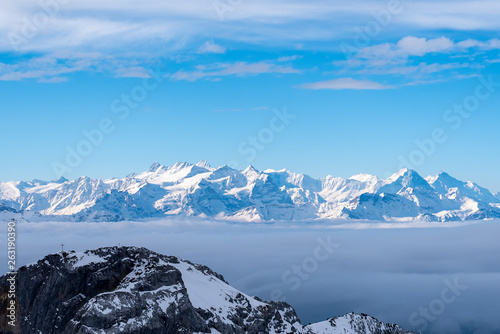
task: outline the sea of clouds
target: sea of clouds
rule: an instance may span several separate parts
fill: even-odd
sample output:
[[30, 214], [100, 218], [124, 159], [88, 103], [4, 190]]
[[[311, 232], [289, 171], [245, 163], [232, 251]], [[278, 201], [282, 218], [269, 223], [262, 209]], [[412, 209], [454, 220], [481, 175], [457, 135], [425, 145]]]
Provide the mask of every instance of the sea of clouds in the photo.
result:
[[[397, 323], [410, 330], [432, 333], [500, 333], [500, 319], [497, 314], [500, 307], [500, 221], [441, 223], [373, 223], [351, 221], [300, 223], [233, 223], [190, 218], [172, 218], [134, 222], [79, 223], [69, 222], [53, 222], [19, 223], [17, 231], [17, 259], [19, 265], [35, 262], [44, 256], [61, 250], [60, 244], [65, 243], [65, 250], [81, 251], [104, 246], [143, 246], [162, 253], [177, 256], [207, 265], [224, 276], [229, 283], [244, 292], [267, 300], [274, 299], [285, 300], [295, 308], [303, 323], [316, 322], [352, 311], [367, 313], [386, 322]], [[6, 223], [0, 232], [0, 245], [6, 254]], [[0, 274], [7, 272], [7, 255], [0, 258]]]

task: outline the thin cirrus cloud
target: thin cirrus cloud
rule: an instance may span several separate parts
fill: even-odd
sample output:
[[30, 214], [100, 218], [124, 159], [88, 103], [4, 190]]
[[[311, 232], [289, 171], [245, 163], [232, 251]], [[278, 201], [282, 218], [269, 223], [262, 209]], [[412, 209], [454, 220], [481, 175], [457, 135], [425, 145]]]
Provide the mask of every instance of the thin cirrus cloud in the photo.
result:
[[26, 79], [38, 79], [39, 82], [50, 83], [55, 83], [67, 81], [66, 75], [77, 72], [87, 70], [97, 65], [98, 61], [94, 54], [87, 54], [57, 56], [53, 55], [34, 58], [11, 64], [6, 64], [0, 63], [0, 81], [18, 81]]
[[500, 49], [500, 39], [492, 39], [485, 41], [480, 41], [472, 39], [456, 42], [447, 37], [442, 36], [438, 38], [430, 39], [412, 36], [407, 36], [394, 43], [384, 43], [362, 48], [348, 61], [339, 61], [334, 63], [341, 65], [366, 65], [372, 63], [377, 66], [383, 63], [397, 63], [406, 62], [409, 57], [421, 57], [432, 54], [460, 53], [471, 49], [488, 50]]
[[[478, 74], [489, 61], [475, 60], [475, 56], [489, 57], [489, 52], [500, 48], [500, 41], [496, 39], [481, 41], [474, 39], [456, 41], [444, 36], [430, 39], [412, 36], [406, 36], [394, 43], [383, 43], [365, 47], [360, 49], [349, 60], [334, 61], [333, 64], [340, 68], [339, 72], [343, 74], [350, 73], [354, 75], [388, 75], [394, 77], [405, 77], [411, 80], [418, 80], [423, 83], [442, 82], [446, 75], [448, 80], [453, 78], [458, 79], [472, 77]], [[456, 57], [466, 56], [470, 59], [466, 62], [457, 62]]]
[[[371, 16], [387, 9], [387, 1], [374, 1], [358, 0], [354, 6], [352, 1], [342, 0], [329, 2], [314, 0], [305, 2], [296, 0], [276, 0], [272, 1], [256, 0], [251, 2], [235, 3], [220, 18], [211, 1], [194, 0], [190, 1], [173, 0], [166, 2], [147, 0], [142, 1], [92, 0], [82, 2], [52, 1], [60, 5], [48, 10], [36, 0], [21, 0], [4, 6], [0, 16], [0, 49], [11, 50], [12, 46], [8, 37], [14, 34], [21, 34], [26, 20], [32, 23], [35, 14], [48, 13], [48, 19], [39, 24], [35, 24], [35, 34], [24, 45], [28, 51], [53, 51], [63, 49], [104, 45], [119, 52], [125, 47], [139, 43], [143, 46], [155, 46], [159, 41], [180, 40], [186, 41], [215, 38], [241, 42], [256, 41], [270, 45], [295, 43], [299, 40], [316, 41], [351, 38], [355, 28], [363, 28]], [[448, 1], [438, 1], [401, 2], [401, 12], [390, 18], [390, 28], [407, 34], [418, 31], [437, 29], [496, 31], [500, 28], [500, 4], [495, 0], [483, 0], [479, 2], [457, 1], [451, 7]], [[301, 25], [305, 20], [309, 24]]]
[[214, 53], [215, 54], [223, 54], [226, 52], [226, 48], [219, 45], [218, 45], [212, 41], [206, 41], [205, 43], [200, 46], [197, 50], [197, 53], [202, 54]]
[[61, 52], [27, 59], [12, 63], [0, 63], [0, 81], [18, 81], [28, 79], [35, 79], [39, 82], [44, 83], [59, 83], [69, 81], [67, 76], [78, 72], [91, 71], [106, 71], [118, 78], [144, 78], [151, 77], [145, 67], [139, 65], [137, 61], [126, 58], [120, 58], [112, 57], [95, 52], [76, 53], [74, 52]]
[[411, 56], [416, 56], [421, 57], [427, 54], [431, 53], [446, 52], [452, 50], [454, 46], [454, 42], [447, 37], [442, 37], [431, 39], [421, 38], [412, 36], [408, 36], [401, 39], [396, 43], [387, 43], [379, 44], [362, 48], [359, 51], [354, 57], [354, 59], [370, 60], [374, 60], [378, 61], [383, 60], [387, 62], [393, 62], [399, 59], [404, 60]]
[[388, 89], [395, 88], [392, 86], [384, 85], [373, 81], [367, 80], [359, 80], [351, 78], [340, 78], [336, 79], [309, 83], [300, 84], [297, 88], [314, 90], [375, 90]]
[[301, 59], [304, 57], [300, 55], [293, 55], [291, 56], [283, 56], [278, 58], [277, 61], [280, 62], [287, 62], [296, 60]]
[[196, 67], [196, 70], [192, 71], [179, 70], [175, 73], [170, 75], [171, 79], [176, 80], [195, 81], [201, 79], [214, 79], [227, 76], [245, 76], [274, 73], [277, 74], [297, 74], [301, 71], [292, 67], [279, 65], [266, 61], [261, 61], [252, 63], [246, 62], [224, 63], [218, 63], [208, 66], [200, 65]]
[[[336, 54], [342, 41], [352, 42], [354, 32], [367, 26], [367, 22], [374, 22], [374, 15], [387, 9], [387, 2], [357, 0], [357, 6], [346, 0], [325, 3], [319, 0], [303, 1], [272, 0], [272, 6], [268, 1], [258, 0], [236, 4], [220, 18], [211, 1], [187, 1], [174, 0], [163, 3], [151, 0], [145, 0], [140, 3], [130, 0], [117, 0], [74, 2], [60, 1], [60, 6], [50, 11], [48, 20], [35, 26], [29, 37], [21, 34], [27, 22], [32, 24], [35, 14], [44, 13], [44, 7], [36, 0], [22, 0], [7, 5], [0, 15], [0, 52], [10, 53], [16, 45], [11, 40], [14, 35], [20, 36], [16, 50], [31, 57], [36, 54], [49, 55], [60, 52], [101, 52], [107, 56], [91, 60], [93, 64], [85, 65], [86, 59], [82, 56], [82, 65], [62, 60], [41, 69], [24, 64], [13, 66], [0, 63], [0, 80], [38, 79], [42, 82], [55, 82], [64, 80], [52, 78], [69, 72], [88, 71], [108, 72], [115, 77], [147, 77], [147, 57], [166, 59], [170, 57], [202, 57], [209, 54], [220, 57], [217, 64], [191, 69], [175, 69], [169, 77], [174, 80], [218, 80], [222, 77], [235, 76], [249, 76], [269, 73], [282, 74], [301, 73], [288, 64], [305, 56], [294, 53], [301, 48], [307, 57], [307, 50], [327, 49]], [[392, 87], [365, 80], [358, 80], [357, 76], [371, 74], [404, 75], [420, 75], [452, 70], [467, 71], [458, 75], [472, 75], [472, 66], [467, 69], [461, 65], [424, 60], [415, 63], [408, 60], [436, 53], [450, 53], [459, 54], [475, 50], [500, 49], [500, 39], [482, 41], [471, 39], [454, 42], [453, 35], [429, 39], [410, 35], [416, 32], [436, 36], [435, 29], [498, 31], [500, 23], [497, 19], [500, 9], [498, 1], [484, 0], [473, 5], [460, 0], [452, 7], [444, 0], [403, 2], [401, 12], [393, 16], [384, 31], [353, 55], [349, 61], [338, 61], [333, 63], [346, 71], [335, 76], [345, 78], [340, 81], [314, 83], [318, 86], [334, 87], [321, 89], [384, 89]], [[255, 45], [272, 47], [280, 51], [280, 57], [273, 62], [260, 59], [251, 54], [252, 59], [229, 60], [228, 49], [254, 49]], [[404, 37], [393, 43], [394, 31]], [[429, 20], [429, 13], [439, 15], [440, 19]], [[390, 43], [383, 43], [382, 36], [388, 36]]]

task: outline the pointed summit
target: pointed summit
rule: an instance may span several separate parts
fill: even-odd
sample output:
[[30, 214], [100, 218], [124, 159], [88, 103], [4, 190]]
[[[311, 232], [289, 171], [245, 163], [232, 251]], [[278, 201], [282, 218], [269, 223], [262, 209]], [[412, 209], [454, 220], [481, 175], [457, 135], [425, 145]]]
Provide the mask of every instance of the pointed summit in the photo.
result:
[[164, 167], [161, 164], [156, 161], [150, 166], [150, 168], [146, 171], [149, 172], [157, 172], [160, 168]]
[[461, 181], [453, 177], [447, 173], [442, 171], [436, 177], [436, 181], [449, 182], [451, 182], [457, 184], [457, 185], [463, 183], [463, 181]]
[[180, 170], [189, 167], [193, 166], [192, 164], [185, 162], [183, 162], [179, 161], [173, 165], [168, 167], [169, 170]]
[[433, 190], [429, 183], [423, 178], [414, 170], [405, 168], [394, 174], [386, 180], [386, 185], [380, 188], [379, 191], [380, 192], [396, 193], [406, 188], [414, 188], [425, 189], [431, 191]]
[[388, 181], [394, 182], [395, 181], [401, 177], [405, 176], [409, 176], [415, 173], [415, 174], [419, 174], [414, 171], [414, 170], [406, 168], [403, 168], [389, 177], [387, 180]]
[[209, 169], [211, 168], [210, 164], [205, 160], [202, 160], [200, 161], [195, 165], [202, 168]]
[[244, 175], [245, 174], [253, 172], [251, 173], [256, 173], [260, 172], [251, 165], [248, 166], [248, 167], [243, 170]]
[[53, 180], [52, 183], [58, 183], [60, 184], [68, 181], [68, 179], [65, 179], [67, 178], [61, 176], [58, 180]]

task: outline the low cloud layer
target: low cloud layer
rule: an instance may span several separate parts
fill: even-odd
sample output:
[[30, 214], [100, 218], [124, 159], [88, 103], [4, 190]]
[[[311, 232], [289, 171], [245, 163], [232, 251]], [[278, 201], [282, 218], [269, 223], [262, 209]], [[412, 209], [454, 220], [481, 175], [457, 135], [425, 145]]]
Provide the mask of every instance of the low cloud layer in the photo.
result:
[[[499, 221], [452, 225], [431, 224], [432, 228], [416, 224], [371, 224], [365, 223], [298, 225], [266, 224], [236, 224], [190, 219], [141, 222], [95, 223], [27, 223], [19, 226], [19, 262], [23, 264], [36, 261], [46, 255], [60, 250], [59, 244], [64, 243], [67, 249], [81, 250], [103, 246], [124, 245], [144, 246], [162, 253], [179, 256], [211, 267], [222, 274], [234, 286], [250, 294], [266, 299], [284, 299], [295, 307], [302, 321], [308, 323], [353, 311], [367, 313], [388, 322], [395, 322], [415, 331], [421, 330], [422, 321], [426, 322], [425, 333], [489, 333], [500, 330], [500, 321], [497, 316], [500, 286], [499, 245], [496, 237], [500, 232]], [[460, 286], [466, 286], [451, 303], [446, 303], [444, 310], [428, 321], [419, 313], [422, 308], [437, 307], [443, 290], [456, 279]], [[335, 244], [330, 253], [324, 243]], [[293, 268], [301, 268], [301, 275], [295, 274]], [[4, 258], [0, 265], [6, 269]]]

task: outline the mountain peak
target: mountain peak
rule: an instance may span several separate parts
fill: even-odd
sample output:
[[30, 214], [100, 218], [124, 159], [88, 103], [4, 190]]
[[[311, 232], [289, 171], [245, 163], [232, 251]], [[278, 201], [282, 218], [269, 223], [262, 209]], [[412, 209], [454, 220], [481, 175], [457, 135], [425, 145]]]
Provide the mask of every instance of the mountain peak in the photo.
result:
[[159, 162], [155, 161], [150, 167], [147, 171], [148, 172], [153, 172], [153, 173], [158, 171], [159, 169], [163, 167]]
[[196, 166], [207, 169], [211, 168], [210, 164], [205, 160], [203, 160], [199, 161], [196, 165]]
[[408, 177], [412, 177], [416, 175], [420, 176], [415, 170], [406, 168], [403, 168], [389, 177], [387, 180], [392, 182], [395, 181], [401, 177], [405, 176]]
[[63, 183], [68, 181], [69, 180], [64, 177], [62, 175], [58, 180], [54, 180], [51, 182], [56, 183]]
[[186, 162], [182, 162], [180, 161], [176, 163], [169, 168], [177, 169], [181, 169], [183, 168], [192, 166], [192, 164]]
[[[495, 196], [486, 189], [473, 184], [457, 180], [443, 172], [431, 177], [423, 178], [414, 170], [402, 169], [387, 179], [380, 179], [374, 175], [358, 174], [348, 179], [329, 176], [323, 179], [318, 179], [284, 169], [260, 171], [249, 165], [245, 170], [236, 170], [225, 165], [217, 168], [210, 167], [205, 160], [194, 165], [183, 161], [167, 167], [155, 161], [147, 171], [140, 174], [131, 174], [125, 178], [102, 180], [83, 177], [67, 182], [63, 178], [47, 187], [47, 182], [0, 182], [0, 198], [6, 201], [8, 207], [17, 210], [27, 210], [45, 215], [59, 216], [63, 219], [92, 220], [111, 220], [138, 219], [168, 215], [201, 215], [217, 218], [221, 211], [224, 219], [247, 219], [251, 221], [256, 214], [263, 220], [290, 220], [347, 218], [386, 219], [401, 217], [417, 220], [420, 214], [431, 214], [443, 220], [454, 219], [465, 219], [477, 206], [462, 207], [464, 203], [472, 201], [483, 207], [492, 207], [488, 215], [494, 217], [500, 215], [500, 194]], [[25, 193], [29, 193], [30, 200], [26, 201]], [[380, 197], [381, 192], [390, 196]], [[359, 208], [356, 203], [364, 203]]]
[[362, 182], [368, 182], [374, 180], [378, 180], [378, 177], [374, 175], [363, 173], [359, 173], [361, 174], [357, 174], [350, 177], [349, 179], [354, 180], [356, 180]]
[[257, 172], [258, 174], [258, 170], [256, 169], [251, 165], [250, 165], [244, 169], [243, 172], [244, 174], [252, 172]]
[[379, 192], [397, 193], [405, 189], [411, 188], [415, 189], [417, 188], [422, 190], [433, 191], [433, 189], [426, 179], [422, 178], [415, 170], [404, 168], [394, 174], [386, 180], [386, 185], [380, 188]]
[[236, 172], [238, 171], [234, 169], [225, 164], [215, 169], [215, 171], [220, 171], [218, 172], [222, 171], [231, 172]]
[[456, 182], [462, 182], [453, 177], [449, 174], [443, 171], [442, 171], [437, 175], [436, 180], [444, 180]]

